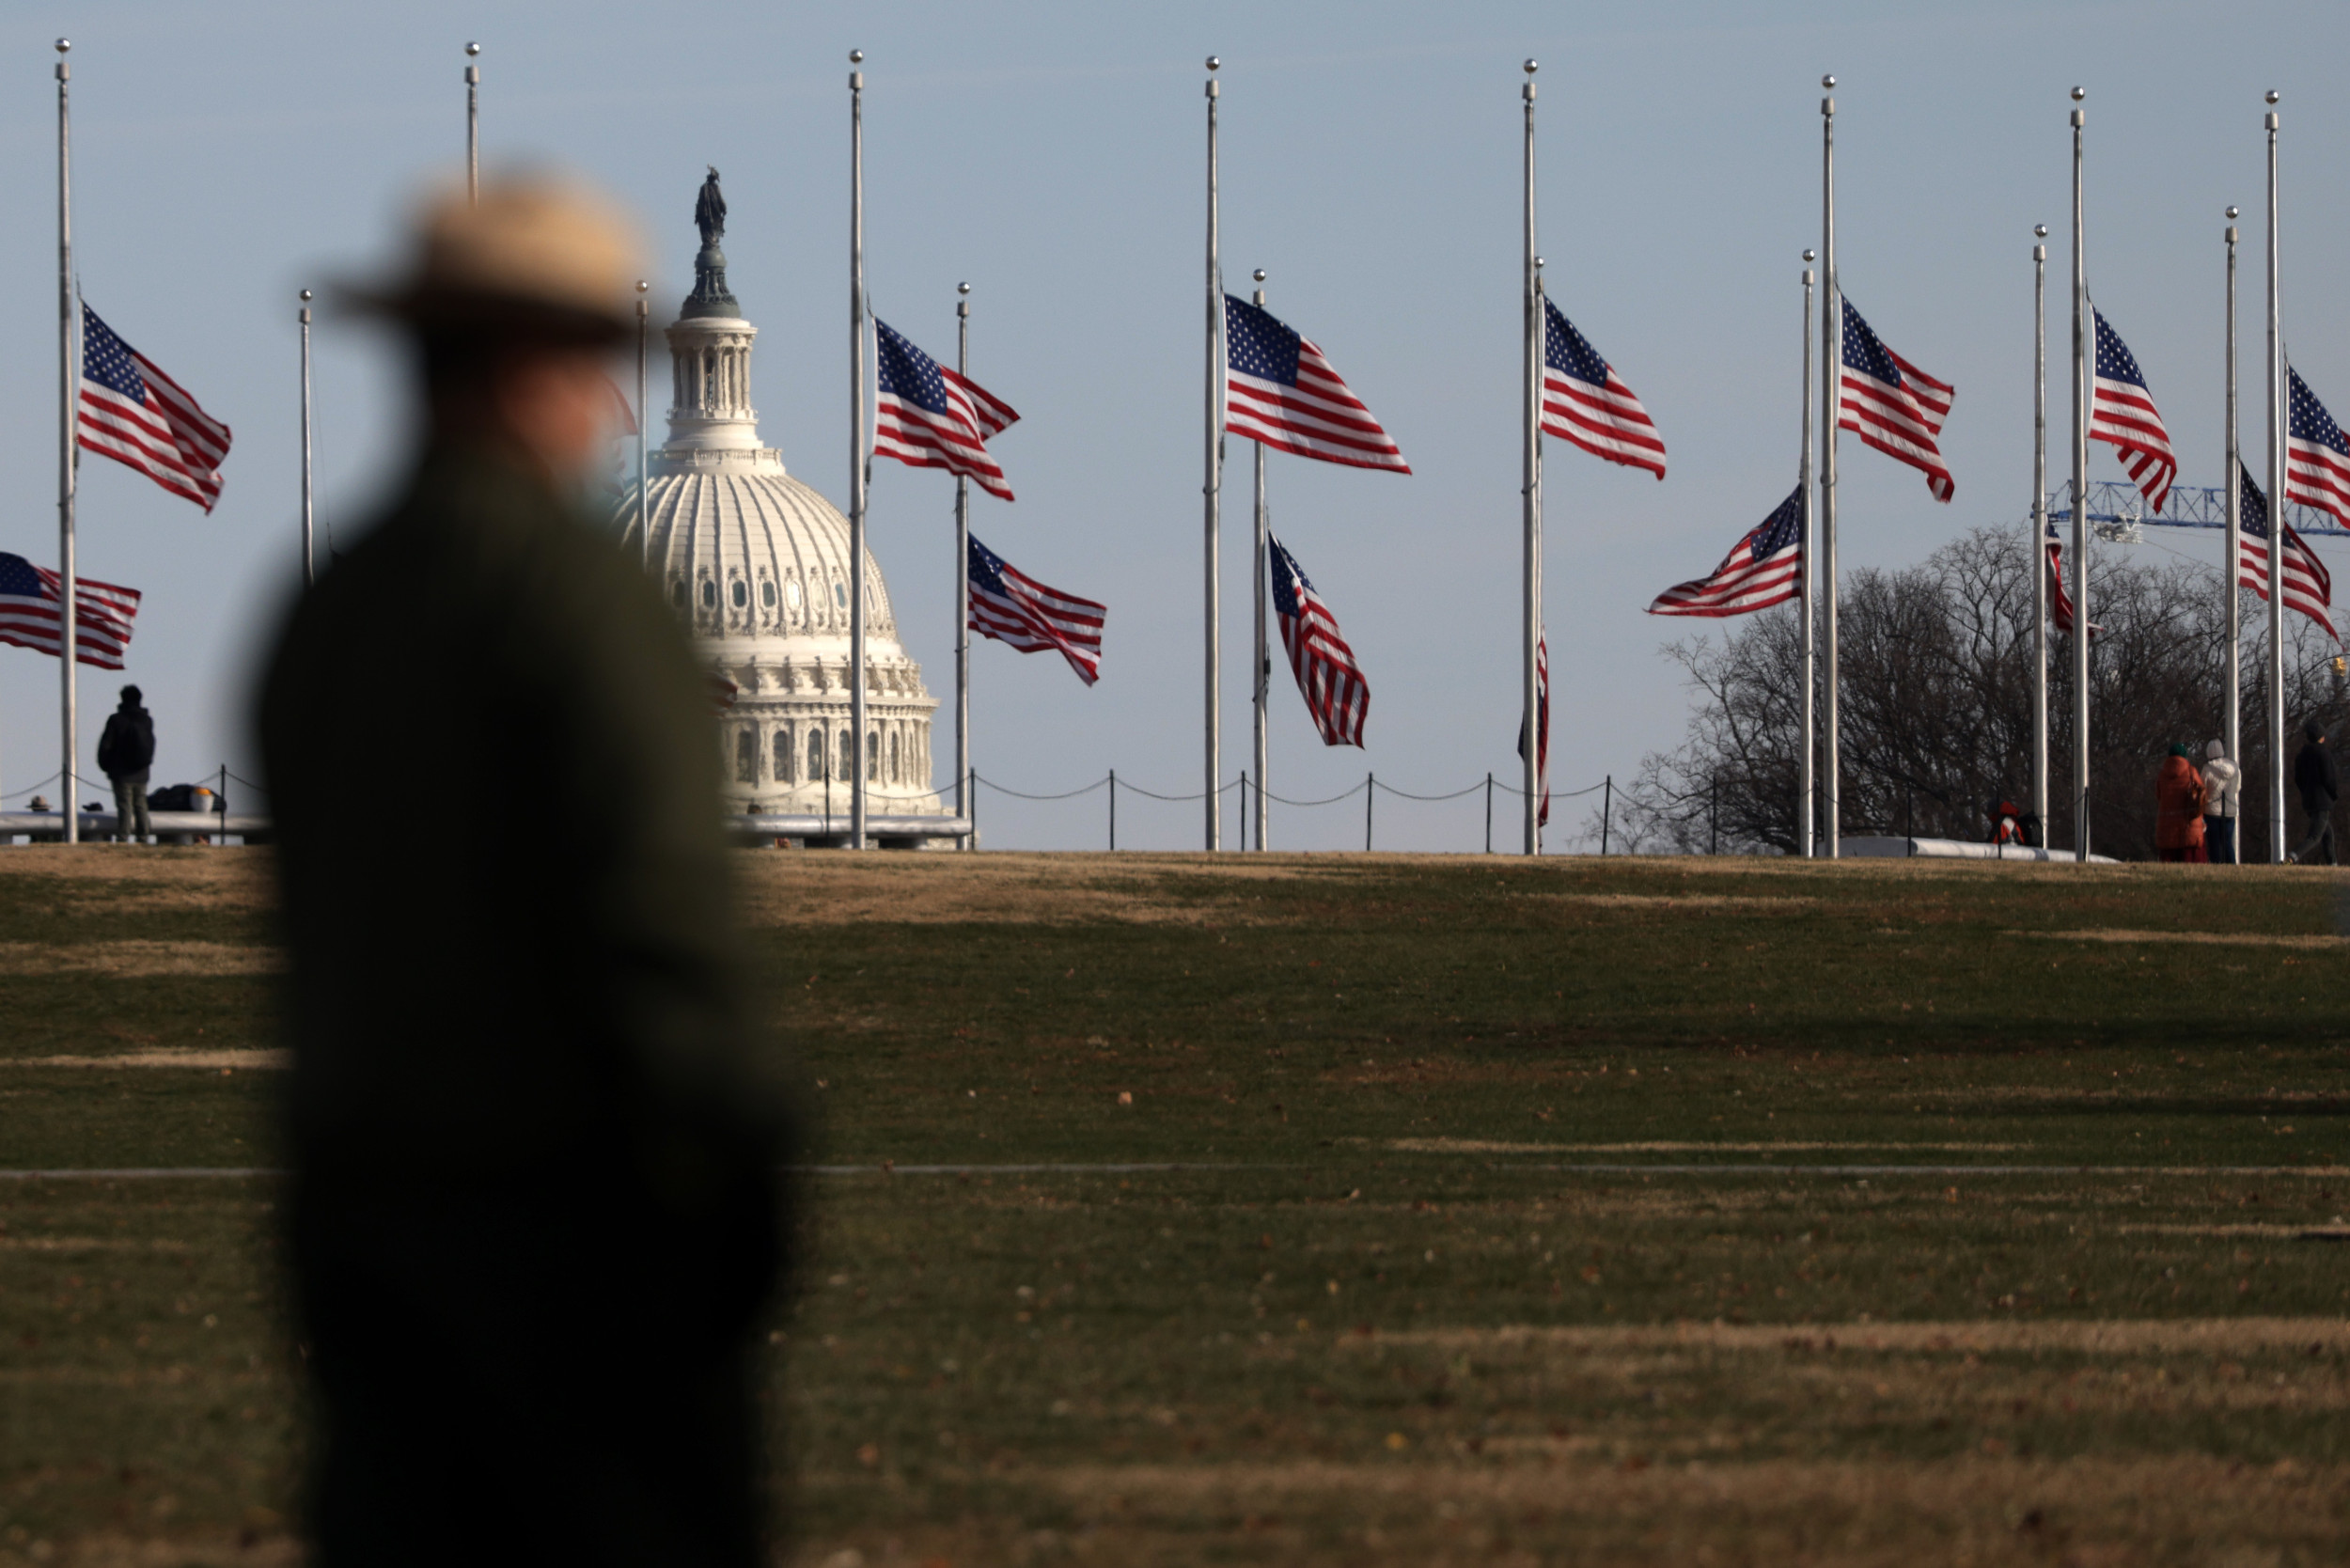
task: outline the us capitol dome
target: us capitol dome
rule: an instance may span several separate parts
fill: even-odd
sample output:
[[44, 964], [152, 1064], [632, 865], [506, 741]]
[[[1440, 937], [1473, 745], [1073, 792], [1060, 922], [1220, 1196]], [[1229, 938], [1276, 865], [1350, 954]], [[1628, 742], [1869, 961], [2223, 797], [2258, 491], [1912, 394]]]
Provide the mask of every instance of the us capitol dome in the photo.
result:
[[[851, 808], [850, 524], [821, 494], [788, 474], [777, 449], [761, 444], [750, 391], [750, 358], [757, 331], [729, 291], [721, 249], [725, 206], [713, 167], [697, 204], [704, 243], [696, 259], [696, 285], [666, 335], [674, 368], [667, 441], [649, 454], [647, 530], [625, 485], [618, 515], [626, 543], [643, 549], [645, 563], [688, 627], [713, 682], [731, 682], [736, 694], [721, 716], [728, 810], [762, 816], [816, 815], [845, 835]], [[869, 548], [867, 559], [868, 808], [876, 817], [929, 815], [940, 810], [939, 795], [932, 790], [931, 719], [937, 705], [898, 637], [888, 591]]]

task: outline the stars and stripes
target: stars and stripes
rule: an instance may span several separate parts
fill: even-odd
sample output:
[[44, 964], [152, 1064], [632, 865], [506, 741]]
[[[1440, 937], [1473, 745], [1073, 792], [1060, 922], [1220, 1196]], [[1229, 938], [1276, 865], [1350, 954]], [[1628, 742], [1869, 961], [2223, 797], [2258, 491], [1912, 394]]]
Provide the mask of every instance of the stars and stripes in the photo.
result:
[[1058, 651], [1088, 686], [1098, 681], [1105, 605], [1052, 588], [1021, 572], [972, 537], [968, 542], [968, 627], [1020, 651]]
[[[0, 641], [56, 656], [60, 651], [62, 615], [62, 579], [59, 572], [34, 566], [23, 557], [0, 552]], [[76, 579], [76, 662], [111, 669], [122, 669], [141, 596], [140, 591], [86, 578]]]
[[1937, 438], [1954, 399], [1953, 387], [1930, 376], [1886, 347], [1849, 301], [1840, 296], [1841, 311], [1839, 428], [1857, 433], [1866, 445], [1922, 471], [1936, 501], [1949, 502], [1954, 494], [1954, 481], [1938, 450]]
[[943, 468], [977, 481], [987, 492], [1010, 502], [1014, 497], [1001, 470], [984, 443], [1020, 418], [1016, 412], [972, 381], [941, 366], [876, 317], [877, 388], [873, 451], [875, 455], [890, 457], [913, 466]]
[[1677, 585], [1658, 596], [1647, 609], [1650, 614], [1723, 618], [1757, 611], [1799, 596], [1808, 505], [1807, 489], [1801, 482], [1765, 521], [1748, 532], [1708, 577]]
[[[2052, 617], [2056, 630], [2061, 634], [2071, 634], [2075, 621], [2075, 608], [2068, 586], [2068, 578], [2064, 569], [2061, 545], [2052, 537], [2045, 547], [2050, 583], [2050, 602]], [[2092, 637], [2104, 628], [2093, 622], [2089, 626]]]
[[[2283, 525], [2284, 548], [2279, 562], [2280, 587], [2284, 606], [2308, 616], [2338, 642], [2342, 640], [2330, 619], [2330, 574], [2298, 533], [2287, 525]], [[2239, 583], [2265, 601], [2268, 590], [2270, 516], [2265, 497], [2248, 469], [2240, 468]]]
[[164, 489], [199, 504], [209, 513], [219, 498], [223, 483], [219, 469], [230, 447], [231, 430], [204, 413], [192, 397], [143, 355], [127, 346], [86, 304], [82, 306], [83, 349], [76, 436], [81, 448], [110, 457], [149, 477]]
[[2096, 356], [2089, 437], [2116, 447], [2125, 468], [2157, 513], [2163, 510], [2178, 465], [2167, 431], [2136, 359], [2107, 320], [2092, 306]]
[[1665, 447], [1653, 423], [1637, 398], [1553, 303], [1543, 298], [1545, 325], [1541, 427], [1543, 433], [1565, 440], [1605, 460], [1652, 471], [1660, 481], [1665, 477]]
[[1325, 745], [1360, 746], [1369, 700], [1368, 684], [1331, 611], [1288, 550], [1267, 534], [1268, 571], [1280, 632], [1297, 684]]
[[[1535, 668], [1536, 674], [1538, 740], [1536, 764], [1538, 803], [1536, 823], [1538, 828], [1547, 825], [1551, 802], [1547, 765], [1547, 757], [1550, 724], [1546, 635], [1538, 639]], [[1522, 714], [1515, 753], [1523, 760], [1526, 755], [1526, 725]]]
[[2289, 368], [2289, 416], [2284, 499], [2326, 510], [2342, 526], [2350, 528], [2350, 446], [2340, 427], [2296, 371]]
[[1317, 347], [1261, 308], [1229, 294], [1224, 297], [1228, 372], [1225, 381], [1225, 427], [1230, 433], [1299, 457], [1409, 474], [1399, 447], [1334, 369]]

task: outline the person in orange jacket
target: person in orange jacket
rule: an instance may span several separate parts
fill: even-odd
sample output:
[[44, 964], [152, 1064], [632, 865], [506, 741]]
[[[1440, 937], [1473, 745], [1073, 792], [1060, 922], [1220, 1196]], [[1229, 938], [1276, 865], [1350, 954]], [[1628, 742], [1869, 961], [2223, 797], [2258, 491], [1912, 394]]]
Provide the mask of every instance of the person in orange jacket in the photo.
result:
[[2202, 813], [2205, 803], [2205, 786], [2186, 746], [2173, 744], [2155, 781], [2157, 811], [2156, 845], [2160, 861], [2206, 863]]

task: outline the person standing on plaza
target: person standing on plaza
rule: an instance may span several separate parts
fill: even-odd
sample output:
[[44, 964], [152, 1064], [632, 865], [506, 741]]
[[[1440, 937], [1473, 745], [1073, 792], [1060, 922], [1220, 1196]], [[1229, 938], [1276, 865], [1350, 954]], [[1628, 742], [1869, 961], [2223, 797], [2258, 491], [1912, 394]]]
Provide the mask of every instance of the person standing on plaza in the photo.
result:
[[2308, 836], [2302, 845], [2288, 857], [2292, 863], [2309, 863], [2322, 847], [2326, 865], [2336, 864], [2332, 815], [2340, 792], [2338, 774], [2323, 726], [2313, 718], [2304, 724], [2305, 744], [2295, 760], [2294, 778], [2307, 819]]
[[2158, 774], [2155, 787], [2157, 809], [2156, 844], [2159, 859], [2168, 862], [2200, 863], [2205, 860], [2203, 816], [2205, 788], [2186, 746], [2173, 744]]
[[116, 807], [116, 841], [143, 842], [152, 838], [147, 788], [155, 748], [153, 723], [136, 684], [121, 687], [119, 706], [105, 723], [98, 747], [98, 763], [112, 784]]
[[[634, 329], [634, 233], [600, 196], [545, 178], [454, 192], [425, 209], [403, 276], [352, 300], [403, 334], [418, 375], [422, 444], [391, 502], [298, 602], [279, 637], [258, 704], [290, 964], [290, 1066], [282, 1123], [294, 1172], [289, 1222], [299, 1319], [320, 1413], [307, 1506], [312, 1562], [323, 1568], [437, 1562], [750, 1567], [768, 1559], [758, 1346], [783, 1261], [787, 1202], [777, 1174], [793, 1146], [777, 1051], [756, 1022], [721, 831], [719, 754], [707, 689], [682, 629], [637, 562], [583, 506], [607, 431], [612, 347]], [[431, 785], [446, 809], [354, 811], [352, 785], [389, 765]], [[510, 813], [478, 804], [511, 787], [531, 803]]]
[[2206, 745], [2206, 763], [2202, 770], [2206, 796], [2203, 818], [2206, 856], [2211, 863], [2234, 865], [2241, 864], [2237, 833], [2240, 806], [2241, 769], [2228, 756], [2224, 742], [2216, 738]]

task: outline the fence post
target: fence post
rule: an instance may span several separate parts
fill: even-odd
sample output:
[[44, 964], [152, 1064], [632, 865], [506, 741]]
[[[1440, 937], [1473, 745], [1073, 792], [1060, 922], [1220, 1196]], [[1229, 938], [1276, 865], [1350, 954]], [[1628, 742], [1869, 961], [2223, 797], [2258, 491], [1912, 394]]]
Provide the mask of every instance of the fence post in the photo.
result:
[[216, 797], [220, 821], [220, 832], [216, 837], [215, 847], [225, 847], [227, 835], [226, 825], [227, 815], [226, 785], [227, 775], [224, 762], [219, 768], [219, 789]]
[[1371, 853], [1372, 846], [1372, 808], [1375, 797], [1375, 776], [1367, 772], [1366, 795], [1366, 853]]
[[1601, 854], [1604, 857], [1608, 854], [1610, 823], [1612, 808], [1612, 775], [1607, 775], [1604, 781], [1603, 814], [1603, 834]]
[[1486, 780], [1485, 794], [1485, 853], [1490, 855], [1492, 850], [1493, 791], [1494, 776], [1489, 770]]
[[1108, 830], [1109, 849], [1113, 854], [1116, 850], [1116, 784], [1115, 768], [1110, 768], [1108, 775]]
[[1719, 855], [1718, 787], [1718, 777], [1710, 781], [1709, 813], [1711, 833], [1711, 843], [1710, 854]]

